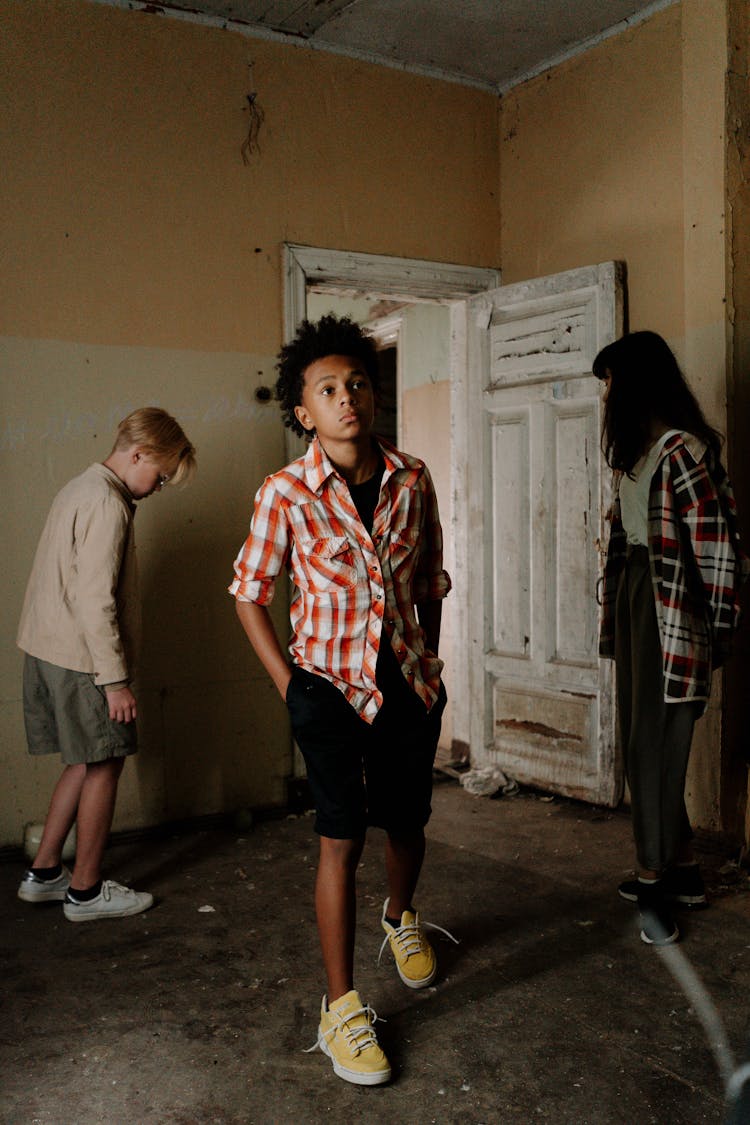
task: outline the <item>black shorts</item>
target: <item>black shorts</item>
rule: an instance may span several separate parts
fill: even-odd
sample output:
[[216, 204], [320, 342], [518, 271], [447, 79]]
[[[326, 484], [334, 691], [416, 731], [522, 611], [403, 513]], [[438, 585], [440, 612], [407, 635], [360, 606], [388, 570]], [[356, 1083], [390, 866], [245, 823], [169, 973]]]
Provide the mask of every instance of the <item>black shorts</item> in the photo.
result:
[[359, 839], [369, 826], [381, 827], [394, 836], [407, 835], [427, 824], [431, 813], [432, 773], [446, 697], [442, 682], [438, 699], [428, 713], [424, 704], [399, 673], [404, 688], [391, 681], [382, 687], [385, 699], [373, 723], [368, 725], [357, 713], [339, 689], [326, 679], [295, 667], [286, 697], [295, 738], [306, 763], [308, 780], [316, 809], [315, 831], [322, 836], [338, 839]]

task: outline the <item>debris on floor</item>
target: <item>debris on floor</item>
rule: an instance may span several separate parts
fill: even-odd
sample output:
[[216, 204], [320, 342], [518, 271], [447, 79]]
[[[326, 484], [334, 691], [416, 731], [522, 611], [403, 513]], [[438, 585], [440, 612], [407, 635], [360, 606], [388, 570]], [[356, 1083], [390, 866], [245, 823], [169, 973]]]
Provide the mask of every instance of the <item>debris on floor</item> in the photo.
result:
[[470, 795], [491, 797], [498, 794], [511, 795], [519, 791], [518, 783], [512, 779], [508, 778], [506, 774], [496, 766], [488, 766], [471, 769], [460, 776], [460, 783]]

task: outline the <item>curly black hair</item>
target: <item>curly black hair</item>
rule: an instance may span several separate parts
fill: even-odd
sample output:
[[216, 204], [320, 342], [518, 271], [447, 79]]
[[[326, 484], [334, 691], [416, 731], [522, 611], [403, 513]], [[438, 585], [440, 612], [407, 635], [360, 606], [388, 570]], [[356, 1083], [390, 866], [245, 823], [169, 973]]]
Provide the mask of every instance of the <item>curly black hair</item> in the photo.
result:
[[379, 389], [379, 372], [375, 345], [371, 337], [365, 333], [361, 327], [349, 317], [338, 317], [331, 313], [322, 317], [318, 322], [303, 320], [292, 340], [281, 348], [276, 365], [279, 375], [275, 385], [275, 396], [281, 405], [284, 424], [299, 436], [314, 436], [302, 427], [295, 415], [294, 408], [301, 404], [305, 370], [317, 360], [332, 355], [340, 355], [353, 358], [361, 362], [376, 395]]

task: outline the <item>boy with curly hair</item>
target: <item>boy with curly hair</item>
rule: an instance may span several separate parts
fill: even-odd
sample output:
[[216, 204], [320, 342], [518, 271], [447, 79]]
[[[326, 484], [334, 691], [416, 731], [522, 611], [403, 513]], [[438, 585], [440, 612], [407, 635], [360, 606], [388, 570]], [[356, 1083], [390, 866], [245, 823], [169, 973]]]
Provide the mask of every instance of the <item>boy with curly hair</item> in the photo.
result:
[[[280, 354], [276, 392], [287, 427], [311, 440], [306, 454], [266, 479], [257, 494], [250, 532], [234, 564], [235, 578], [230, 588], [246, 635], [288, 707], [294, 735], [304, 757], [315, 808], [320, 851], [315, 890], [316, 915], [328, 987], [322, 1003], [317, 1045], [330, 1057], [336, 1075], [355, 1084], [374, 1085], [390, 1079], [390, 1067], [373, 1030], [375, 1014], [354, 989], [356, 873], [369, 824], [384, 828], [388, 892], [381, 921], [402, 982], [415, 990], [433, 983], [437, 961], [413, 902], [425, 851], [424, 827], [429, 820], [433, 765], [445, 701], [438, 650], [442, 601], [451, 587], [442, 562], [442, 536], [434, 487], [426, 466], [373, 435], [378, 369], [374, 344], [352, 320], [328, 315], [316, 323], [305, 321]], [[268, 612], [277, 577], [286, 569], [292, 581], [290, 656], [283, 653]]]

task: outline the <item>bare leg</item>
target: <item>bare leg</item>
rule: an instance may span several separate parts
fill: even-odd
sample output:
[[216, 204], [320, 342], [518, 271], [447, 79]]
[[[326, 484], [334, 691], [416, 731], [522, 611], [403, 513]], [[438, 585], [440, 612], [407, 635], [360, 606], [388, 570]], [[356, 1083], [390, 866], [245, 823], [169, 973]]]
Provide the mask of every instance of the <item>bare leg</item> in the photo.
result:
[[37, 854], [34, 861], [34, 866], [40, 868], [49, 868], [57, 866], [61, 861], [62, 848], [76, 817], [81, 791], [86, 775], [86, 765], [79, 764], [65, 766], [53, 792]]
[[356, 872], [365, 839], [341, 840], [320, 836], [320, 854], [315, 889], [315, 902], [319, 935], [328, 985], [328, 1000], [335, 1001], [353, 988], [353, 969], [356, 916]]
[[425, 839], [424, 830], [420, 829], [407, 836], [395, 837], [389, 834], [387, 838], [385, 850], [389, 897], [388, 915], [400, 919], [404, 911], [412, 908], [412, 903], [419, 877], [425, 853]]
[[124, 765], [125, 758], [113, 758], [102, 762], [85, 765], [86, 772], [78, 803], [76, 860], [70, 887], [83, 891], [94, 885], [101, 877], [101, 863], [112, 822], [119, 779]]

